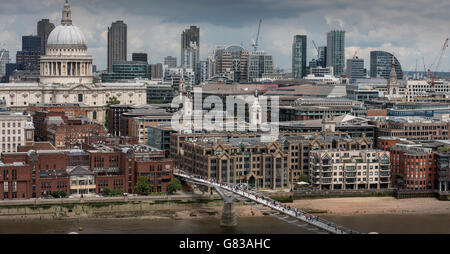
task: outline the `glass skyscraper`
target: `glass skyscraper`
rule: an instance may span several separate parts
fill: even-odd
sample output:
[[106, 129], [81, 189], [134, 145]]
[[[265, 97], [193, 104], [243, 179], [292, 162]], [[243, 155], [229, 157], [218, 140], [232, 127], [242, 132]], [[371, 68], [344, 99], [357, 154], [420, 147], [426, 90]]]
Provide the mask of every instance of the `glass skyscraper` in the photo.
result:
[[403, 74], [401, 65], [397, 58], [390, 53], [383, 51], [370, 51], [370, 77], [377, 78], [382, 78], [389, 79], [392, 66], [392, 59], [394, 56], [396, 75], [397, 73], [397, 79], [399, 80], [403, 79]]
[[344, 72], [345, 62], [345, 31], [333, 30], [327, 33], [327, 62], [326, 67], [333, 67], [335, 76], [339, 77]]
[[292, 74], [294, 79], [302, 79], [306, 74], [307, 69], [306, 66], [307, 43], [307, 36], [305, 35], [295, 35], [294, 38], [292, 46]]

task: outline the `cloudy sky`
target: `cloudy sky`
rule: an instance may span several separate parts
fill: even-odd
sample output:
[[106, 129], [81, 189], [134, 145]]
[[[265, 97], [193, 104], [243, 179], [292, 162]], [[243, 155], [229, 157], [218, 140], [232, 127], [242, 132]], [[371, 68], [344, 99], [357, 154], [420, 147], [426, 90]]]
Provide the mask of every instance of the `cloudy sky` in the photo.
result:
[[[80, 27], [86, 37], [90, 54], [94, 57], [94, 62], [100, 70], [106, 67], [107, 28], [116, 20], [124, 20], [128, 27], [128, 51], [130, 59], [132, 52], [148, 52], [151, 63], [162, 62], [165, 55], [180, 56], [180, 37], [182, 30], [194, 25], [200, 27], [201, 59], [205, 58], [218, 45], [240, 44], [249, 49], [252, 40], [256, 35], [259, 18], [263, 18], [260, 39], [260, 49], [273, 54], [276, 67], [291, 69], [291, 46], [294, 34], [306, 34], [308, 38], [308, 60], [315, 58], [316, 52], [312, 43], [312, 39], [320, 46], [326, 44], [326, 32], [332, 29], [344, 29], [346, 33], [346, 55], [349, 59], [357, 50], [357, 55], [365, 60], [365, 65], [369, 67], [369, 52], [373, 50], [384, 50], [395, 54], [405, 70], [414, 70], [418, 61], [418, 70], [423, 70], [423, 56], [427, 68], [438, 59], [445, 38], [450, 37], [450, 0], [373, 0], [369, 1], [341, 0], [144, 0], [70, 0], [74, 25]], [[56, 25], [60, 24], [61, 12], [65, 0], [0, 0], [0, 43], [5, 43], [13, 58], [21, 46], [21, 35], [36, 34], [36, 22], [43, 18], [48, 18]], [[450, 71], [450, 52], [446, 52], [440, 67], [440, 71]]]

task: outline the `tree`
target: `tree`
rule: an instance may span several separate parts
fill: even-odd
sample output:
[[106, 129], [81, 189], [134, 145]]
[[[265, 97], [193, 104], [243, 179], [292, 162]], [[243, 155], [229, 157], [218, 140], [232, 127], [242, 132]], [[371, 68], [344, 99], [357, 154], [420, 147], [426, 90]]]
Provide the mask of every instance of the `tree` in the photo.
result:
[[112, 190], [106, 187], [104, 188], [103, 189], [103, 195], [106, 196], [111, 196], [112, 191], [110, 191]]
[[301, 182], [304, 182], [309, 183], [309, 177], [307, 175], [303, 174], [301, 174], [299, 178], [300, 183]]
[[119, 189], [115, 189], [111, 192], [111, 196], [122, 196], [123, 194], [123, 190]]
[[172, 194], [178, 190], [181, 190], [182, 186], [180, 180], [176, 178], [174, 178], [169, 182], [168, 186], [168, 190], [169, 194]]
[[55, 198], [61, 198], [66, 197], [67, 193], [66, 195], [66, 191], [62, 191], [58, 190], [58, 191], [51, 192], [53, 193], [51, 195]]
[[139, 194], [144, 195], [148, 195], [148, 194], [150, 191], [150, 186], [146, 177], [144, 176], [140, 176], [134, 188], [135, 191]]
[[[120, 104], [120, 101], [116, 98], [118, 97], [112, 96], [108, 98], [107, 106], [114, 105]], [[108, 128], [108, 111], [107, 109], [105, 116], [105, 127]]]

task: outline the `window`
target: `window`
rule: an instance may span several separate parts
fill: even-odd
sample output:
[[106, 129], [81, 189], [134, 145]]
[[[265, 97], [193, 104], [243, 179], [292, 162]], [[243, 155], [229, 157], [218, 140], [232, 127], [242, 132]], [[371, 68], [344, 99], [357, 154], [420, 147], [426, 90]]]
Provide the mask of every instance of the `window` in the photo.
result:
[[78, 94], [78, 102], [83, 102], [83, 94]]

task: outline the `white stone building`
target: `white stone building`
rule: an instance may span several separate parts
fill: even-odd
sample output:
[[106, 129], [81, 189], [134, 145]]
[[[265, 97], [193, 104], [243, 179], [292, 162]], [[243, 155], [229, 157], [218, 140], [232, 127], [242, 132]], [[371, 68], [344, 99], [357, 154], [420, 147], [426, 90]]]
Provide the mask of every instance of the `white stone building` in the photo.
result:
[[30, 115], [25, 115], [21, 112], [0, 112], [0, 154], [4, 152], [16, 152], [18, 146], [31, 145], [34, 139], [34, 128], [33, 123]]
[[437, 80], [434, 82], [434, 86], [425, 80], [408, 80], [406, 84], [407, 100], [409, 102], [414, 102], [419, 99], [423, 99], [423, 97], [430, 96], [434, 94], [446, 94], [450, 93], [450, 83], [446, 81], [441, 80]]
[[338, 189], [342, 190], [351, 189], [355, 190], [360, 189], [381, 189], [390, 188], [391, 184], [391, 171], [390, 156], [389, 152], [378, 150], [354, 150], [350, 151], [332, 150], [319, 150], [310, 152], [310, 170], [309, 172], [311, 183], [321, 189], [325, 189], [334, 190]]
[[72, 24], [70, 7], [67, 0], [66, 1], [62, 15], [61, 25], [57, 26], [48, 37], [48, 44], [45, 56], [41, 57], [40, 66], [41, 64], [40, 83], [28, 83], [0, 84], [0, 100], [4, 100], [8, 108], [15, 110], [25, 110], [31, 104], [50, 104], [76, 103], [80, 104], [81, 108], [87, 110], [89, 119], [99, 123], [104, 123], [106, 109], [109, 98], [114, 96], [123, 104], [130, 104], [139, 105], [146, 104], [146, 84], [138, 82], [136, 83], [93, 83], [92, 57], [87, 54], [87, 50], [86, 41], [83, 34], [77, 27]]

